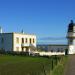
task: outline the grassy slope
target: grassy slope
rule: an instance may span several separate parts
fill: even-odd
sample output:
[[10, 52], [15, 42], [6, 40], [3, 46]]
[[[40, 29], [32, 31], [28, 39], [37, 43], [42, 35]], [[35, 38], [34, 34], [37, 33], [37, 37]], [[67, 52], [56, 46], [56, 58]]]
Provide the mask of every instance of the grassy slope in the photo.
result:
[[[0, 56], [0, 75], [50, 75], [50, 73], [53, 73], [51, 75], [63, 75], [64, 66], [67, 58], [63, 57], [62, 61], [61, 59], [60, 61], [57, 65], [56, 67], [56, 63], [58, 61], [59, 61], [60, 58], [62, 58], [62, 56], [57, 56], [58, 59], [57, 60], [56, 62], [56, 60], [55, 56], [50, 57], [50, 58], [36, 57], [29, 57], [23, 56], [25, 57], [21, 56], [12, 56], [2, 55], [4, 56]], [[53, 62], [53, 69], [52, 66], [52, 60]], [[50, 71], [51, 70], [53, 71]]]
[[50, 71], [50, 60], [48, 58], [36, 57], [28, 57], [14, 56], [0, 56], [0, 75], [46, 75], [44, 74], [49, 75], [50, 73], [49, 74]]
[[60, 62], [58, 64], [53, 70], [51, 75], [63, 75], [64, 74], [64, 70], [66, 63], [68, 59], [67, 55], [66, 57], [65, 55]]

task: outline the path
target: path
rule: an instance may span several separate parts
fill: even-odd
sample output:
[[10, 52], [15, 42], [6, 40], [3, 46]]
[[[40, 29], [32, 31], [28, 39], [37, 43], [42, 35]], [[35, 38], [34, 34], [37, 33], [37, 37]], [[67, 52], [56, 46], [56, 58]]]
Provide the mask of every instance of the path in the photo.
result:
[[66, 64], [64, 75], [75, 75], [75, 55], [70, 55], [69, 58], [67, 65]]

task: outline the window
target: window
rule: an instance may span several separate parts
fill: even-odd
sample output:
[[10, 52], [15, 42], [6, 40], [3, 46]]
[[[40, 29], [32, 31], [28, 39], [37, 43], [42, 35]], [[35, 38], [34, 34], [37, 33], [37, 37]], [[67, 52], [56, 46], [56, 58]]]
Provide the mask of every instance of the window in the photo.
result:
[[27, 43], [27, 37], [25, 40], [25, 43]]
[[22, 38], [22, 43], [24, 43], [24, 38]]
[[53, 50], [50, 51], [53, 52]]
[[35, 43], [35, 39], [33, 37], [33, 43]]
[[31, 43], [31, 37], [30, 39], [30, 45]]
[[19, 38], [17, 36], [16, 41], [16, 43], [19, 43]]
[[22, 48], [22, 52], [24, 50], [23, 46]]

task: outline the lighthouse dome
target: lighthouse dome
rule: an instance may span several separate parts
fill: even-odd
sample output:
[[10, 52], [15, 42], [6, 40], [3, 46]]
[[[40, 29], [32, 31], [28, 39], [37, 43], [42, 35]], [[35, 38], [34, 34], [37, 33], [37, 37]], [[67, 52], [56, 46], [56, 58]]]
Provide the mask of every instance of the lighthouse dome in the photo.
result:
[[68, 32], [73, 32], [73, 29], [75, 25], [75, 22], [74, 24], [72, 19], [68, 27]]

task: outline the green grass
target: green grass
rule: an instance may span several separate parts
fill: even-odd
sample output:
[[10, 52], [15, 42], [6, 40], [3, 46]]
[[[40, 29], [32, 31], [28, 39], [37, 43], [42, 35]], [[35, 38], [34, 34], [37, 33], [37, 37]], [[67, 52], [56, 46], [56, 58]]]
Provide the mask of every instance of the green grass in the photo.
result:
[[16, 56], [12, 56], [2, 55], [4, 56], [0, 56], [0, 75], [46, 75], [44, 74], [49, 75], [50, 69], [50, 60], [48, 58], [36, 57], [26, 57]]
[[[63, 68], [60, 64], [59, 66], [58, 63], [59, 62], [62, 57], [63, 56], [53, 56], [48, 58], [42, 57], [34, 57], [20, 56], [15, 56], [3, 55], [1, 56], [0, 54], [0, 75], [50, 75], [51, 70], [53, 73], [52, 75], [60, 75], [57, 73], [57, 70], [55, 69], [60, 69], [62, 73], [62, 69], [59, 68]], [[56, 67], [57, 64], [58, 66]], [[58, 74], [54, 74], [56, 73]]]
[[66, 63], [68, 59], [67, 55], [66, 57], [65, 55], [60, 61], [57, 66], [54, 66], [56, 67], [52, 70], [51, 75], [64, 75], [64, 70]]

